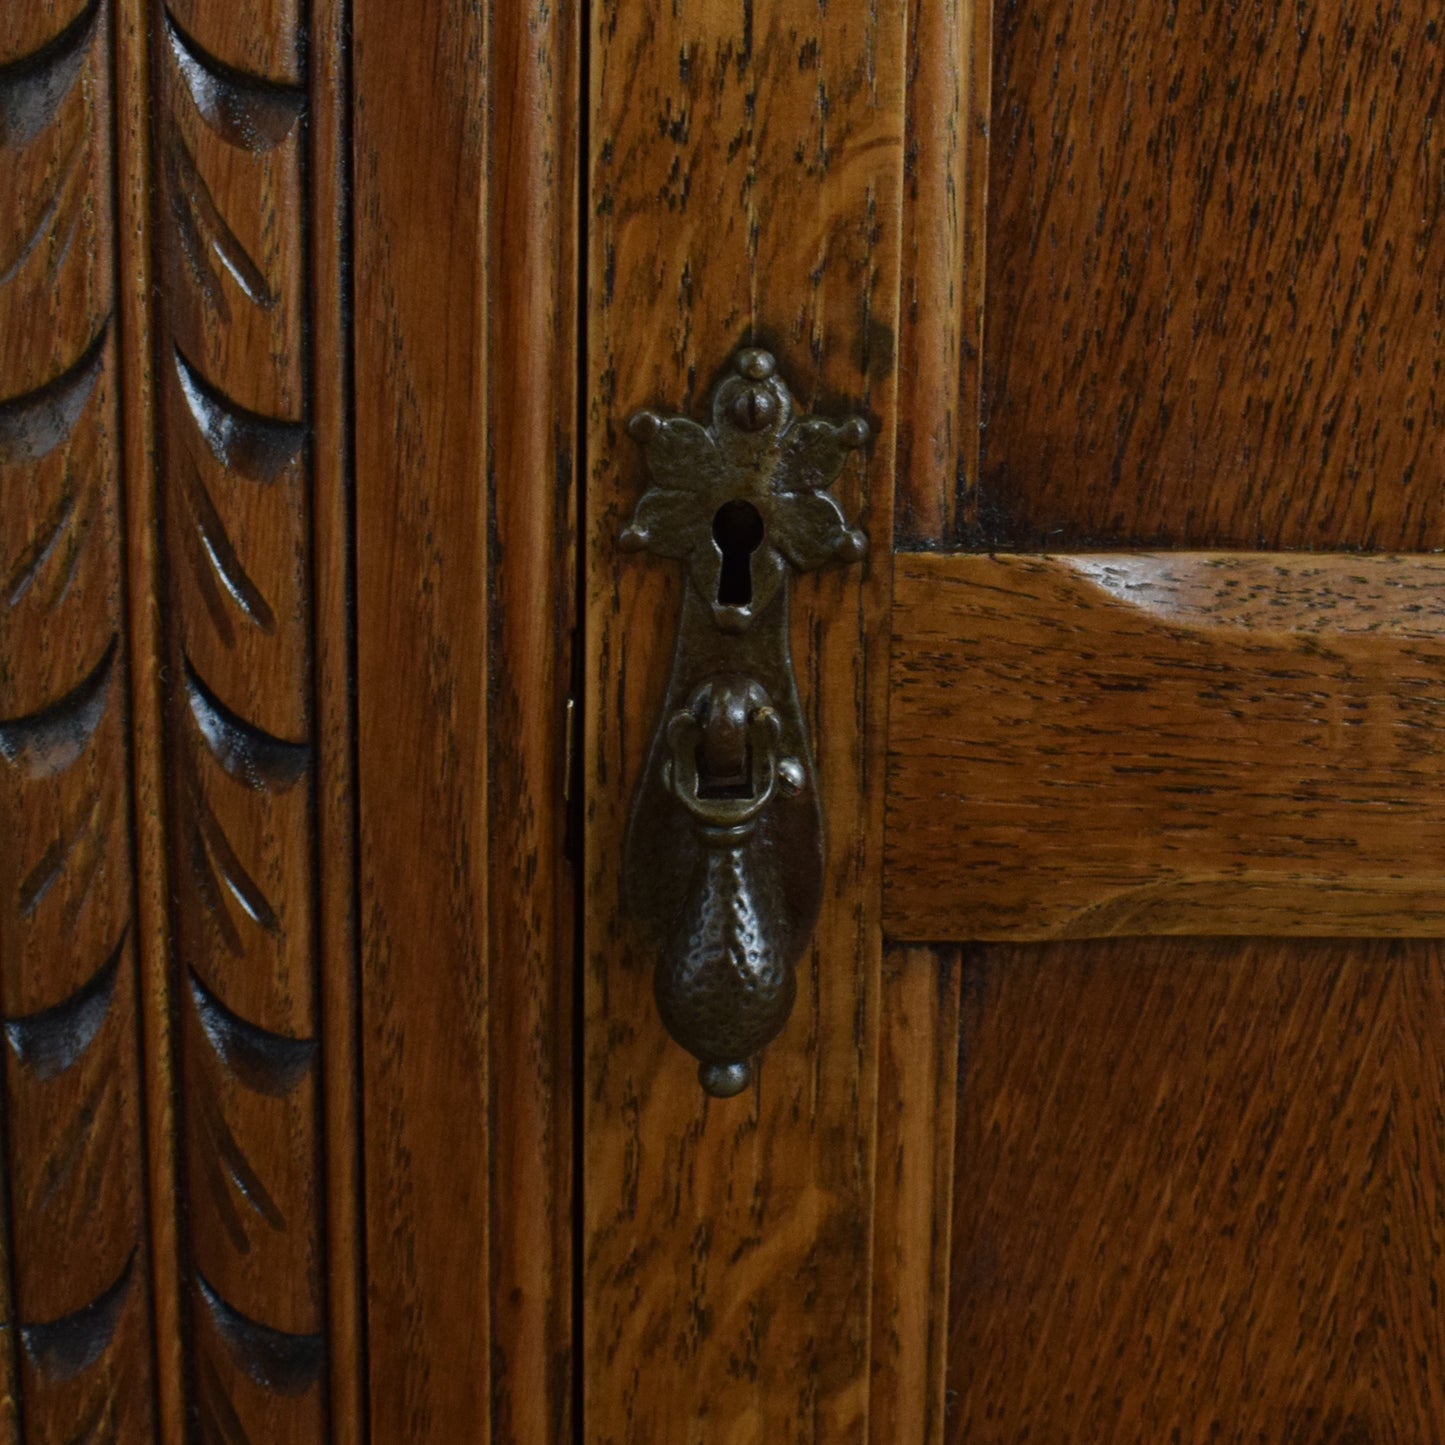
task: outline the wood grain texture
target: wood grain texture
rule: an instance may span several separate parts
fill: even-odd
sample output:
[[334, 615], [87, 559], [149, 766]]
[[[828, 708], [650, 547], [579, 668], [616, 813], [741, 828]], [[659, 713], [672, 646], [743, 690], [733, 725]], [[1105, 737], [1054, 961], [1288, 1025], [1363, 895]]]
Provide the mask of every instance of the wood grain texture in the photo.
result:
[[900, 549], [925, 551], [975, 534], [984, 311], [985, 233], [993, 0], [915, 0], [909, 7], [899, 365], [905, 383], [899, 389], [895, 542]]
[[1138, 933], [1432, 935], [1445, 925], [1438, 859], [1445, 854], [1445, 780], [1436, 743], [1445, 715], [1445, 564], [1433, 557], [1140, 553], [1065, 557], [910, 557], [897, 574], [884, 918], [891, 937], [1030, 938]]
[[937, 1445], [944, 1437], [952, 1208], [955, 1165], [954, 1146], [959, 1054], [960, 949], [954, 948], [885, 948], [882, 983], [873, 1267], [872, 1389], [869, 1439], [877, 1445]]
[[489, 586], [489, 962], [493, 1160], [491, 1183], [492, 1356], [491, 1440], [512, 1445], [565, 1445], [582, 1426], [573, 1419], [573, 1129], [576, 876], [564, 853], [568, 762], [565, 699], [572, 685], [576, 619], [577, 271], [581, 93], [580, 6], [561, 3], [494, 4], [489, 35], [491, 187], [487, 215], [491, 277], [487, 311], [490, 369], [488, 394]]
[[381, 0], [357, 0], [354, 10], [360, 855], [363, 945], [363, 1046], [371, 1430], [373, 1440], [555, 1442], [571, 1439], [571, 1143], [572, 885], [563, 859], [565, 714], [575, 579], [575, 392], [579, 17], [574, 5], [446, 3], [415, 12]]
[[1440, 1236], [1445, 1199], [1445, 1067], [1438, 1024], [1445, 1002], [1440, 945], [1413, 942], [1113, 940], [1094, 943], [978, 950], [966, 965], [953, 1242], [949, 1440], [978, 1445], [1037, 1439], [1403, 1443], [1433, 1438], [1443, 1417]]
[[492, 1387], [490, 1323], [490, 1084], [488, 1066], [488, 828], [487, 387], [486, 103], [485, 12], [460, 2], [406, 10], [383, 0], [356, 0], [353, 11], [357, 544], [358, 756], [370, 1424], [373, 1439], [440, 1443], [482, 1436]]
[[286, 0], [252, 0], [226, 7], [175, 0], [150, 11], [158, 307], [155, 353], [166, 621], [168, 815], [175, 965], [171, 981], [178, 1072], [188, 1408], [202, 1431], [226, 1440], [319, 1441], [328, 1436], [327, 1249], [323, 1192], [320, 887], [316, 641], [317, 543], [341, 497], [321, 490], [316, 460], [313, 395], [316, 294], [310, 272], [309, 121], [314, 98], [304, 64], [303, 16]]
[[[823, 10], [778, 0], [739, 6], [642, 7], [606, 2], [593, 8], [586, 386], [588, 395], [584, 1150], [584, 1419], [589, 1440], [855, 1441], [867, 1435], [871, 1303], [869, 1285], [879, 954], [877, 919], [886, 616], [891, 546], [906, 9], [839, 0]], [[766, 1052], [757, 1086], [739, 1099], [708, 1103], [697, 1086], [695, 1062], [668, 1040], [653, 1005], [652, 968], [622, 914], [619, 872], [628, 802], [663, 693], [680, 592], [669, 565], [621, 557], [615, 539], [645, 480], [623, 422], [639, 406], [696, 415], [737, 345], [766, 345], [805, 412], [835, 416], [863, 410], [876, 428], [868, 463], [841, 479], [836, 494], [872, 539], [868, 568], [824, 571], [793, 588], [794, 655], [831, 839], [823, 911], [790, 1024]]]
[[3, 1020], [3, 1182], [7, 1234], [1, 1347], [6, 1440], [141, 1440], [152, 1436], [153, 1404], [149, 1255], [146, 1235], [127, 699], [118, 346], [115, 319], [115, 113], [111, 65], [114, 17], [110, 5], [44, 2], [0, 11], [0, 315], [0, 1016]]
[[175, 1036], [172, 1027], [172, 952], [163, 747], [166, 706], [166, 590], [161, 580], [162, 530], [159, 523], [160, 490], [157, 486], [152, 146], [150, 0], [115, 0], [115, 71], [117, 90], [117, 319], [123, 406], [126, 542], [125, 572], [130, 646], [129, 690], [136, 863], [135, 938], [139, 964], [154, 1336], [156, 1417], [154, 1438], [162, 1445], [182, 1445], [187, 1431], [185, 1313], [181, 1260]]
[[1439, 538], [1445, 497], [1437, 483], [1445, 462], [1445, 181], [1435, 129], [1445, 75], [1445, 27], [1429, 7], [1361, 1], [1142, 8], [1109, 0], [1000, 0], [995, 21], [988, 235], [986, 357], [980, 541], [1017, 550], [1128, 543], [1206, 547], [1426, 548]]

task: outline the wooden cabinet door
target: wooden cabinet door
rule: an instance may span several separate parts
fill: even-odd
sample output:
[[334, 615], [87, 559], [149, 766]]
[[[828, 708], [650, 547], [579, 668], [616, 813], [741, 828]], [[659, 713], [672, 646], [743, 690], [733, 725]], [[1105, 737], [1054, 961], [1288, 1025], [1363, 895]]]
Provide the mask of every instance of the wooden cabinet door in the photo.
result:
[[[809, 7], [762, 3], [598, 8], [593, 18], [587, 310], [587, 818], [582, 1146], [584, 1430], [597, 1441], [1375, 1441], [1432, 1439], [1442, 1428], [1439, 1232], [1445, 1133], [1440, 933], [1442, 646], [1442, 275], [1439, 26], [1418, 7], [1017, 3]], [[808, 411], [869, 418], [875, 440], [836, 489], [872, 543], [863, 576], [836, 569], [796, 584], [792, 639], [830, 829], [823, 909], [791, 1019], [742, 1097], [709, 1101], [653, 1016], [649, 958], [623, 908], [623, 825], [667, 676], [680, 569], [619, 556], [616, 539], [647, 479], [621, 424], [639, 406], [706, 418], [707, 395], [738, 345], [765, 346]]]
[[[668, 5], [540, 0], [0, 0], [0, 1439], [18, 1442], [752, 1445], [757, 1442], [1423, 1441], [1443, 1430], [1440, 1242], [1445, 1156], [1439, 723], [1445, 695], [1441, 29], [1427, 7], [1043, 0], [680, 0]], [[711, 1099], [656, 1014], [652, 952], [624, 903], [626, 818], [666, 696], [682, 570], [618, 546], [649, 475], [625, 424], [641, 407], [698, 418], [741, 347], [765, 349], [805, 413], [866, 418], [871, 436], [832, 489], [869, 553], [792, 585], [791, 656], [828, 831], [819, 910], [790, 1018], [737, 1098]]]

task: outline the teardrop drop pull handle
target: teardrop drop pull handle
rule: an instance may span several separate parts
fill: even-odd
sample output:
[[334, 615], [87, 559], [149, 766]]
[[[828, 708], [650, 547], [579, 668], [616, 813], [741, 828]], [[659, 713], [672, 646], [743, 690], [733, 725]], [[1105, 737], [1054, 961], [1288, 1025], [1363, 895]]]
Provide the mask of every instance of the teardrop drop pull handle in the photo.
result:
[[630, 419], [629, 432], [644, 448], [652, 480], [619, 538], [622, 546], [680, 560], [687, 576], [667, 697], [633, 801], [623, 868], [630, 912], [654, 956], [654, 990], [661, 1017], [672, 1037], [698, 1059], [703, 1089], [720, 1098], [740, 1093], [753, 1080], [757, 1055], [783, 1030], [797, 991], [796, 968], [815, 927], [823, 883], [823, 823], [809, 745], [789, 652], [788, 590], [793, 573], [864, 556], [866, 541], [827, 490], [869, 434], [861, 419], [802, 418], [769, 353], [746, 348], [713, 392], [710, 425], [644, 410]]

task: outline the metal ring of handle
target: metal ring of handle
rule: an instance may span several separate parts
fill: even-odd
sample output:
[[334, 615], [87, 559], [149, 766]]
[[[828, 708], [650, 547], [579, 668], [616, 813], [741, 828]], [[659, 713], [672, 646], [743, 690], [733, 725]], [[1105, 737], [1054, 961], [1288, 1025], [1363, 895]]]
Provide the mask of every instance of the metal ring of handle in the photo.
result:
[[734, 828], [752, 821], [771, 800], [778, 783], [779, 763], [776, 752], [782, 731], [775, 711], [766, 703], [752, 712], [748, 719], [749, 789], [746, 793], [706, 795], [700, 788], [698, 754], [705, 739], [706, 725], [689, 709], [678, 710], [669, 721], [666, 732], [672, 755], [665, 764], [665, 782], [674, 795], [699, 822], [718, 828]]

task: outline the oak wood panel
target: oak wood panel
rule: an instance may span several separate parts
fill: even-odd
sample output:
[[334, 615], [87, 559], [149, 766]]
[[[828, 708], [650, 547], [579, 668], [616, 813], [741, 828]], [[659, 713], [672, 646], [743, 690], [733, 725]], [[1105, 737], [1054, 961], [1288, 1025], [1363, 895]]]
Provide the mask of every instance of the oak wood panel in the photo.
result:
[[6, 1230], [0, 1377], [6, 1440], [146, 1439], [153, 1430], [152, 1336], [144, 1175], [131, 787], [127, 739], [127, 675], [119, 351], [116, 323], [114, 17], [111, 5], [44, 2], [0, 10], [0, 318], [0, 1017], [2, 1024], [0, 1183]]
[[487, 397], [492, 375], [487, 346], [487, 190], [485, 9], [463, 2], [399, 8], [387, 0], [353, 0], [358, 761], [370, 1429], [373, 1439], [441, 1443], [483, 1436], [492, 1389], [489, 1264], [491, 1132], [488, 1056], [488, 753], [489, 697]]
[[1445, 27], [1430, 7], [1351, 0], [1329, 3], [1141, 7], [1118, 0], [1000, 0], [994, 25], [981, 540], [1015, 550], [1113, 544], [1424, 549], [1439, 539], [1445, 499], [1445, 191], [1436, 129], [1445, 73]]
[[371, 1438], [444, 1444], [476, 1439], [556, 1445], [572, 1436], [572, 881], [565, 859], [565, 710], [575, 603], [576, 272], [580, 16], [574, 5], [445, 3], [418, 13], [376, 0], [354, 5], [359, 789], [363, 973], [362, 1011]]
[[872, 1387], [869, 1439], [879, 1445], [934, 1445], [943, 1438], [948, 1344], [948, 1292], [952, 1260], [950, 1233], [955, 1165], [954, 1142], [958, 1086], [961, 960], [959, 948], [893, 947], [885, 948], [882, 980], [874, 1237]]
[[1436, 741], [1445, 718], [1445, 565], [1439, 558], [1228, 554], [1123, 554], [1062, 557], [910, 556], [897, 578], [890, 736], [885, 917], [891, 937], [1030, 938], [1137, 933], [1431, 935], [1445, 927], [1445, 895], [1437, 862], [1445, 853], [1445, 778]]
[[1436, 942], [1157, 940], [977, 949], [966, 963], [953, 1235], [948, 1440], [978, 1445], [1036, 1440], [1400, 1442], [1434, 1439], [1444, 1414], [1440, 1233], [1445, 1201], [1445, 1069], [1439, 1024], [1445, 1005], [1445, 972]]
[[[586, 1433], [593, 1440], [856, 1440], [867, 1433], [870, 1311], [869, 1277], [879, 954], [877, 904], [886, 601], [889, 568], [906, 38], [906, 9], [839, 0], [827, 8], [764, 0], [745, 6], [640, 7], [608, 1], [593, 7], [587, 325], [586, 777], [583, 1384]], [[794, 652], [831, 838], [822, 920], [801, 970], [793, 1020], [765, 1054], [757, 1086], [737, 1100], [707, 1102], [697, 1086], [695, 1062], [668, 1039], [655, 1013], [651, 968], [622, 914], [619, 874], [626, 809], [663, 692], [679, 592], [668, 565], [620, 556], [615, 539], [645, 479], [623, 422], [640, 405], [696, 415], [734, 348], [745, 342], [768, 346], [803, 409], [818, 415], [865, 411], [877, 425], [865, 476], [845, 475], [837, 492], [872, 539], [868, 571], [835, 568], [794, 587]]]
[[167, 801], [174, 946], [171, 997], [178, 1071], [187, 1406], [202, 1431], [219, 1437], [318, 1442], [328, 1435], [327, 1258], [323, 1189], [320, 898], [315, 542], [341, 498], [318, 489], [313, 398], [315, 306], [307, 242], [314, 212], [308, 172], [312, 91], [304, 66], [304, 17], [286, 0], [249, 0], [226, 8], [178, 0], [150, 9], [157, 293], [155, 373], [165, 605]]

